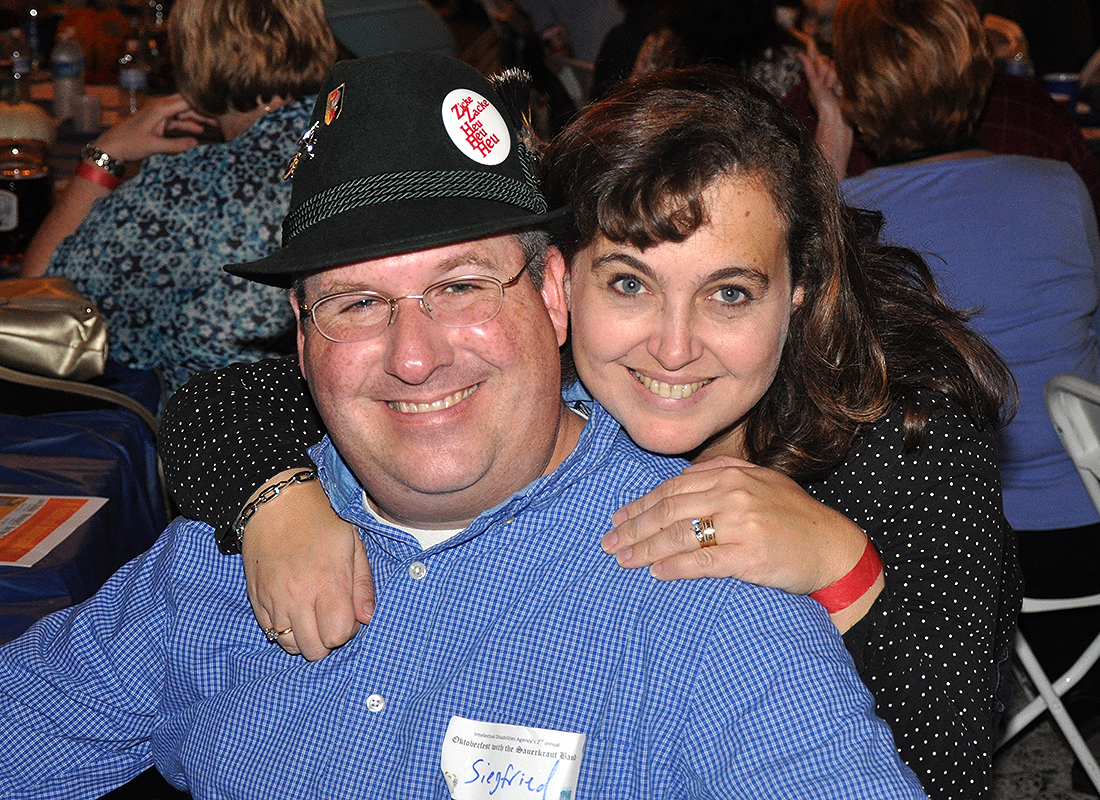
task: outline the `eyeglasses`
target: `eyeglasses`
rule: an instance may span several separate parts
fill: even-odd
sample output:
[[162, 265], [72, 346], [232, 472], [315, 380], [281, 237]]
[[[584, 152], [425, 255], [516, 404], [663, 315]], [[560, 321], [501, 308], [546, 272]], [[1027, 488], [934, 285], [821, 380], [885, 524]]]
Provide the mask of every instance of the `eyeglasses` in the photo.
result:
[[488, 276], [461, 276], [430, 285], [422, 294], [390, 298], [373, 291], [343, 292], [322, 297], [311, 305], [299, 304], [301, 314], [309, 314], [321, 335], [334, 342], [355, 342], [368, 340], [381, 334], [397, 317], [399, 300], [418, 299], [420, 309], [435, 322], [447, 328], [471, 327], [487, 323], [497, 316], [503, 304], [504, 289], [514, 286], [528, 266], [528, 261], [512, 279], [504, 281]]

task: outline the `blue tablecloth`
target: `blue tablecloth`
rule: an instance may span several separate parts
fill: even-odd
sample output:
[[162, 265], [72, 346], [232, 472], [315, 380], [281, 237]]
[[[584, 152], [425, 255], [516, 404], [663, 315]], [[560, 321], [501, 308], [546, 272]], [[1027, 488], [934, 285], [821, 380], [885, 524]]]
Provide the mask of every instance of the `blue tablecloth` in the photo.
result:
[[[0, 642], [16, 637], [36, 619], [52, 611], [86, 599], [122, 564], [149, 547], [168, 522], [158, 477], [155, 442], [147, 426], [132, 412], [110, 407], [92, 408], [96, 404], [0, 382], [0, 410], [19, 413], [0, 413], [0, 493], [76, 495], [106, 497], [109, 501], [74, 533], [31, 568], [0, 567]], [[101, 381], [134, 397], [155, 412], [159, 399], [158, 383], [152, 374], [114, 368]], [[28, 406], [39, 412], [27, 414]]]

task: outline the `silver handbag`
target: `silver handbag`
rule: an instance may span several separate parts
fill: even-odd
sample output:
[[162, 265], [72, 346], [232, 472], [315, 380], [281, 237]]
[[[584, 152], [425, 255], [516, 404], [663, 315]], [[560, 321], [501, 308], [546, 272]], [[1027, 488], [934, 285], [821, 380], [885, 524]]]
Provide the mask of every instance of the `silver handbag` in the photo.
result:
[[93, 304], [81, 295], [69, 280], [59, 277], [0, 279], [0, 366], [48, 377], [76, 380], [85, 380], [103, 374], [107, 357], [107, 324]]

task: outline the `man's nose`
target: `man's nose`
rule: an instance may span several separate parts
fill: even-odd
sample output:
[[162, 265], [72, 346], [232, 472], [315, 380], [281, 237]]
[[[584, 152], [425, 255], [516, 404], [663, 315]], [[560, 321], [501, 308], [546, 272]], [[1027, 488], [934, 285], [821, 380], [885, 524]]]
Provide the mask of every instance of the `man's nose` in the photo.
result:
[[420, 304], [419, 298], [410, 298], [399, 299], [396, 311], [392, 312], [392, 321], [382, 335], [386, 340], [384, 367], [390, 374], [411, 385], [423, 384], [438, 368], [452, 364], [454, 353], [450, 340], [451, 330], [440, 325], [431, 318]]

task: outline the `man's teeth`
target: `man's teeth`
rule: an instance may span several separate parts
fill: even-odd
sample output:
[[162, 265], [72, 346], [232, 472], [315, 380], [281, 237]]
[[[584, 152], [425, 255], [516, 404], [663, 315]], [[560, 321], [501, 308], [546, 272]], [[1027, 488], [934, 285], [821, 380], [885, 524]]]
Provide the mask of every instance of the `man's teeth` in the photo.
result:
[[712, 381], [708, 380], [684, 384], [671, 384], [654, 380], [631, 369], [632, 376], [652, 393], [664, 398], [684, 399], [689, 397], [705, 385]]
[[401, 413], [423, 413], [442, 410], [450, 407], [473, 394], [479, 386], [475, 385], [431, 403], [411, 403], [400, 401], [392, 401], [388, 403], [391, 408]]

